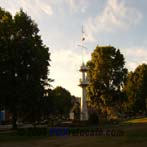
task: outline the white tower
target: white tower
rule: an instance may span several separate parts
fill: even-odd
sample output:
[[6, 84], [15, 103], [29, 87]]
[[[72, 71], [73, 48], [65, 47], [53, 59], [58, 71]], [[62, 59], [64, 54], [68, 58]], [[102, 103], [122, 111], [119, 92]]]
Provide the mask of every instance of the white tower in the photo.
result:
[[80, 119], [83, 120], [88, 120], [88, 113], [87, 109], [86, 96], [86, 88], [88, 85], [89, 84], [86, 76], [86, 71], [87, 73], [88, 69], [84, 63], [83, 61], [83, 64], [81, 66], [79, 71], [82, 73], [82, 79], [80, 79], [80, 83], [79, 86], [82, 87], [82, 91], [81, 106], [81, 114]]
[[[81, 66], [79, 71], [82, 73], [82, 79], [80, 79], [80, 83], [79, 85], [82, 89], [81, 105], [81, 112], [80, 119], [83, 120], [88, 120], [88, 113], [87, 109], [86, 96], [86, 88], [88, 85], [89, 84], [87, 78], [87, 73], [88, 69], [84, 63], [84, 59], [83, 58], [83, 62]], [[85, 35], [84, 37], [85, 33], [84, 35], [83, 25], [82, 28], [82, 42], [81, 42], [82, 44], [78, 46], [82, 47], [83, 52], [86, 47], [83, 46], [83, 42], [85, 41]]]

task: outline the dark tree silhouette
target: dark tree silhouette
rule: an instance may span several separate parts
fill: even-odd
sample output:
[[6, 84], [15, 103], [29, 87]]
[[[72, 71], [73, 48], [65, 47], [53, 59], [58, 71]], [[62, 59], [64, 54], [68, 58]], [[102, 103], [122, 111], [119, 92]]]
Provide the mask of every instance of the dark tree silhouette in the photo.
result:
[[0, 100], [3, 104], [7, 110], [13, 113], [13, 128], [17, 127], [16, 123], [18, 114], [32, 115], [32, 119], [36, 119], [40, 111], [39, 105], [44, 93], [44, 87], [48, 85], [50, 80], [48, 77], [49, 71], [49, 67], [48, 69], [50, 59], [50, 55], [49, 50], [43, 43], [40, 36], [38, 34], [39, 30], [36, 23], [25, 13], [21, 9], [13, 18], [10, 13], [0, 8]]

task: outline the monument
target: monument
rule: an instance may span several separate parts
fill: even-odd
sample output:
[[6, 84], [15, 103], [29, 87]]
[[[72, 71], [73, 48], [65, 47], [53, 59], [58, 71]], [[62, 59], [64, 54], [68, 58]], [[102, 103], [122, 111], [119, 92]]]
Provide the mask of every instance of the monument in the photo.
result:
[[[82, 62], [82, 64], [79, 71], [82, 73], [82, 78], [80, 79], [80, 83], [79, 85], [82, 89], [82, 94], [81, 101], [80, 106], [81, 104], [81, 109], [80, 120], [83, 121], [88, 120], [88, 113], [87, 109], [86, 96], [86, 87], [87, 87], [89, 83], [87, 79], [87, 73], [88, 69], [84, 62], [84, 58]], [[86, 47], [83, 46], [83, 42], [85, 41], [84, 33], [83, 28], [82, 26], [82, 44], [80, 45], [79, 45], [82, 49], [83, 51]]]
[[88, 70], [88, 69], [84, 63], [84, 61], [81, 66], [79, 71], [82, 73], [82, 79], [80, 79], [80, 84], [79, 85], [82, 89], [81, 105], [81, 111], [80, 120], [85, 121], [83, 120], [88, 120], [88, 113], [87, 109], [86, 96], [86, 87], [87, 87], [89, 83], [87, 79], [86, 73]]

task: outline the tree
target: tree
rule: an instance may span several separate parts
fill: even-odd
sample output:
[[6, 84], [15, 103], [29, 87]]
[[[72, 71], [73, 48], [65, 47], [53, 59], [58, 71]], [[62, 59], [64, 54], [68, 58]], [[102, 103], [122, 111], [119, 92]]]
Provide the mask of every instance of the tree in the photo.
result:
[[123, 97], [122, 90], [121, 92], [126, 76], [127, 70], [128, 69], [124, 68], [125, 63], [124, 59], [123, 54], [120, 53], [120, 50], [115, 48], [111, 46], [97, 46], [91, 56], [91, 60], [87, 63], [89, 70], [87, 75], [90, 83], [89, 84], [87, 91], [88, 91], [88, 96], [90, 100], [97, 108], [100, 114], [102, 112], [106, 113], [107, 112], [107, 108], [117, 106], [122, 101]]
[[[1, 97], [0, 95], [1, 104], [5, 103], [5, 99], [2, 99], [2, 97], [8, 92], [4, 91], [4, 87], [5, 87], [9, 86], [7, 85], [6, 84], [8, 80], [8, 77], [6, 79], [6, 71], [8, 76], [8, 72], [6, 69], [7, 63], [6, 64], [6, 59], [8, 59], [8, 54], [7, 56], [8, 50], [8, 46], [9, 48], [8, 42], [10, 42], [10, 35], [9, 31], [6, 30], [10, 30], [11, 27], [13, 23], [12, 17], [9, 12], [6, 12], [0, 8], [0, 84], [1, 88], [0, 86]], [[4, 79], [5, 77], [5, 81]]]
[[59, 115], [61, 116], [68, 117], [69, 115], [70, 110], [72, 105], [72, 97], [69, 91], [62, 87], [59, 86], [57, 87], [53, 90], [54, 96], [54, 103], [53, 101], [54, 105], [53, 103], [54, 107], [54, 111], [55, 115]]
[[64, 88], [60, 86], [57, 86], [57, 87], [53, 89], [49, 89], [48, 88], [47, 93], [44, 97], [41, 102], [41, 106], [42, 106], [41, 108], [43, 119], [49, 119], [51, 120], [56, 118], [56, 117], [61, 119], [65, 118], [69, 118], [69, 114], [73, 104], [73, 102], [72, 102], [75, 98], [75, 96], [72, 96], [69, 91]]
[[147, 89], [146, 91], [147, 83], [147, 64], [143, 64], [141, 65], [140, 65], [136, 68], [134, 72], [130, 72], [128, 75], [127, 81], [124, 88], [124, 92], [125, 92], [127, 97], [127, 101], [125, 103], [126, 111], [129, 112], [133, 112], [135, 114], [141, 112], [147, 112], [146, 101], [147, 103]]
[[49, 49], [43, 43], [40, 36], [38, 34], [39, 30], [37, 26], [33, 20], [25, 13], [21, 9], [13, 18], [10, 13], [0, 8], [0, 91], [0, 100], [3, 104], [13, 115], [13, 128], [17, 128], [16, 127], [17, 116], [21, 113], [28, 115], [34, 116], [34, 118], [38, 116], [40, 109], [39, 105], [44, 93], [44, 87], [47, 86], [50, 80], [48, 77], [49, 72], [48, 65], [49, 67], [50, 56]]

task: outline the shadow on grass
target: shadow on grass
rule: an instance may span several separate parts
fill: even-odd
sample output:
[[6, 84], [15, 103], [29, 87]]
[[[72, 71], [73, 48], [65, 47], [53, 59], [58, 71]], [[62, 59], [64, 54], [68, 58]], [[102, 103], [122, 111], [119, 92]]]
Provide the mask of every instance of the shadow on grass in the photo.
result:
[[147, 146], [147, 118], [141, 118], [139, 119], [134, 119], [125, 121], [121, 123], [119, 124], [121, 125], [111, 126], [107, 126], [106, 129], [109, 128], [113, 128], [113, 127], [124, 131], [124, 136], [117, 137], [107, 136], [92, 136], [88, 137], [84, 136], [81, 137], [75, 136], [66, 137], [54, 137], [54, 142], [52, 142], [49, 140], [53, 137], [43, 136], [29, 136], [27, 135], [19, 136], [17, 132], [6, 133], [4, 134], [0, 134], [0, 141], [3, 142], [19, 142], [24, 141], [24, 142], [32, 140], [36, 141], [38, 144], [38, 142], [42, 145], [44, 145], [40, 143], [44, 142], [41, 140], [47, 140], [48, 144], [46, 145], [54, 147], [58, 145], [61, 146], [67, 147], [68, 146], [72, 147], [73, 146], [81, 147], [82, 146], [87, 147], [92, 146], [94, 147], [99, 146], [103, 147], [107, 146], [111, 147], [112, 146], [132, 146], [136, 144], [138, 145], [144, 143], [144, 144], [142, 145]]
[[18, 141], [22, 141], [31, 140], [35, 140], [47, 138], [46, 136], [36, 136], [22, 135], [24, 136], [19, 135], [17, 131], [13, 131], [13, 132], [0, 133], [0, 142], [11, 142], [15, 141], [13, 142]]

